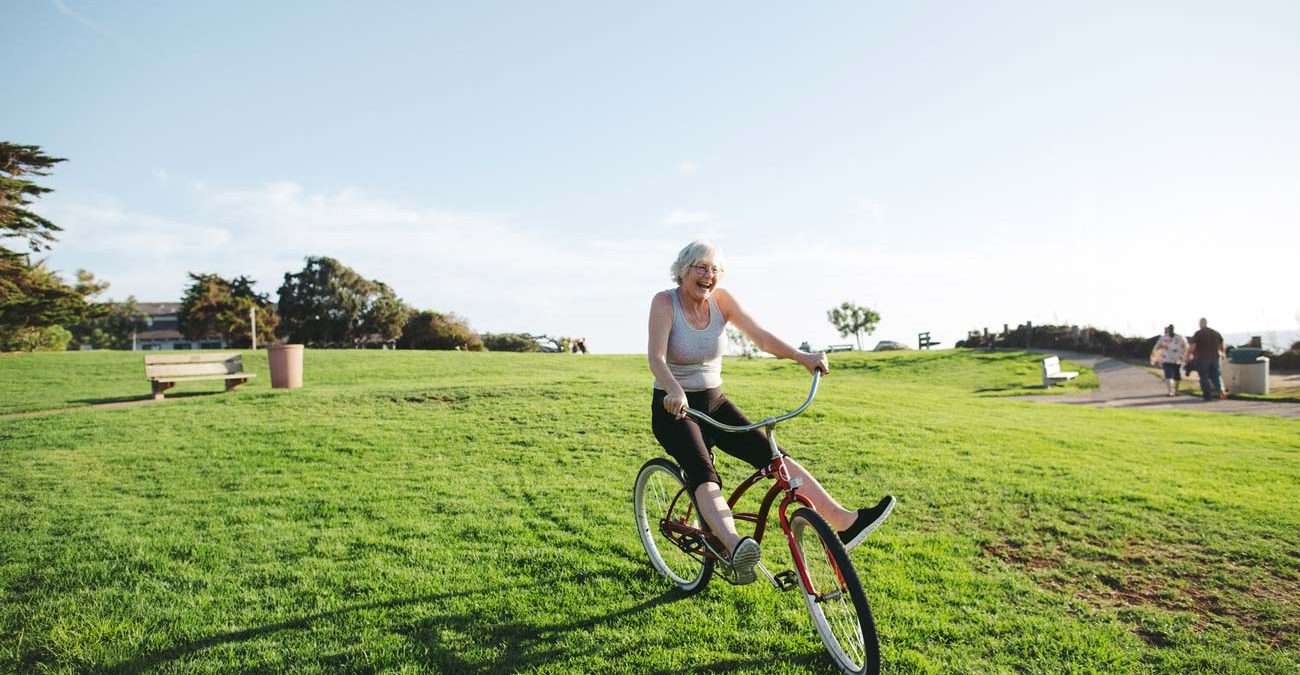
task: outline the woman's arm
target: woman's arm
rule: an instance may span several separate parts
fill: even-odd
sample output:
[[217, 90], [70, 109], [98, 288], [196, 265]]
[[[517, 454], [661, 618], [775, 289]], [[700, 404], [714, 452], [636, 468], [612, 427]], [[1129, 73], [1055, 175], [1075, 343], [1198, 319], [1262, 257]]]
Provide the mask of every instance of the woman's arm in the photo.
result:
[[647, 354], [650, 369], [659, 383], [663, 386], [667, 394], [664, 400], [664, 407], [666, 411], [680, 419], [685, 416], [683, 410], [687, 405], [685, 392], [676, 380], [667, 364], [666, 357], [668, 340], [672, 325], [673, 315], [672, 299], [668, 292], [661, 292], [656, 294], [652, 301], [649, 317]]
[[825, 354], [801, 351], [784, 342], [758, 324], [756, 320], [746, 313], [734, 296], [724, 289], [717, 289], [715, 295], [726, 319], [732, 323], [751, 339], [760, 350], [781, 358], [787, 358], [799, 362], [811, 372], [818, 369], [827, 374], [829, 367]]

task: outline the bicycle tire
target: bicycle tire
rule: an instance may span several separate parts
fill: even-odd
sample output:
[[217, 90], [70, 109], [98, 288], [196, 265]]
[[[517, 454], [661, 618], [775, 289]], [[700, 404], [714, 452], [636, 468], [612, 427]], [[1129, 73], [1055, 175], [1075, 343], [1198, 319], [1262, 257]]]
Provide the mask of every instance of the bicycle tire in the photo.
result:
[[713, 575], [715, 561], [698, 553], [687, 553], [676, 541], [665, 534], [662, 527], [665, 522], [677, 522], [696, 528], [704, 528], [690, 498], [681, 470], [675, 463], [663, 458], [656, 458], [645, 463], [638, 473], [633, 492], [633, 505], [639, 537], [653, 567], [688, 594], [697, 593], [706, 587]]
[[796, 555], [800, 556], [817, 593], [813, 594], [800, 577], [800, 588], [815, 629], [831, 657], [843, 672], [855, 675], [877, 675], [880, 671], [880, 658], [878, 637], [868, 601], [852, 562], [835, 532], [819, 513], [809, 508], [799, 508], [790, 519], [790, 526], [797, 548]]

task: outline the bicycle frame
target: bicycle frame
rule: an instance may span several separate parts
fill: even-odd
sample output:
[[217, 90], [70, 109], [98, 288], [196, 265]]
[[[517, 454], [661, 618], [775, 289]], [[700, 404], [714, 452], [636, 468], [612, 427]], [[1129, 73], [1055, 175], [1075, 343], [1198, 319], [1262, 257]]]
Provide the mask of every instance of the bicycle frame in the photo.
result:
[[[754, 539], [761, 544], [772, 506], [778, 494], [783, 494], [777, 509], [780, 527], [786, 538], [797, 573], [805, 588], [817, 595], [791, 530], [787, 514], [789, 505], [796, 503], [816, 510], [810, 499], [797, 492], [802, 479], [790, 475], [785, 463], [785, 457], [778, 447], [774, 431], [777, 424], [800, 414], [808, 408], [817, 393], [821, 372], [814, 371], [810, 391], [804, 403], [793, 411], [744, 426], [734, 426], [720, 423], [702, 412], [688, 407], [684, 411], [687, 415], [727, 432], [738, 433], [764, 428], [771, 450], [771, 463], [752, 474], [733, 491], [727, 502], [735, 520], [753, 523], [755, 527]], [[757, 513], [735, 511], [735, 507], [746, 492], [761, 480], [770, 477], [776, 480], [764, 497]], [[715, 548], [721, 548], [721, 543], [713, 534], [679, 523], [664, 522], [661, 527], [671, 530], [679, 536], [675, 541], [680, 541], [680, 535], [695, 535], [708, 538], [715, 543]], [[764, 568], [759, 567], [774, 585], [781, 588], [775, 577]], [[670, 513], [675, 511], [677, 500], [689, 490], [684, 488], [674, 500]], [[692, 506], [687, 509], [685, 521], [690, 519], [690, 508], [694, 508], [694, 502], [688, 497]]]

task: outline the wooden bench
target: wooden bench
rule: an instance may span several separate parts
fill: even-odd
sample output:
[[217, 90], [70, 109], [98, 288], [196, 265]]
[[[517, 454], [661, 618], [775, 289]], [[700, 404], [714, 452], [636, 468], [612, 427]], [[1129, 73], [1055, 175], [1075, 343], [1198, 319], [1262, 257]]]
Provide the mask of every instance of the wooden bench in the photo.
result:
[[1043, 386], [1046, 388], [1058, 382], [1064, 382], [1074, 378], [1080, 374], [1076, 371], [1061, 371], [1060, 366], [1060, 359], [1056, 356], [1052, 356], [1045, 358], [1042, 362], [1042, 368]]
[[850, 344], [840, 344], [838, 345], [830, 345], [826, 347], [825, 352], [853, 351], [854, 345]]
[[179, 382], [220, 379], [225, 381], [225, 390], [229, 391], [256, 375], [243, 371], [242, 354], [230, 352], [211, 353], [195, 352], [186, 354], [173, 354], [145, 355], [144, 360], [147, 378], [151, 381], [154, 400], [163, 400], [165, 391]]
[[928, 349], [933, 346], [939, 346], [940, 342], [931, 340], [930, 332], [918, 333], [918, 349]]

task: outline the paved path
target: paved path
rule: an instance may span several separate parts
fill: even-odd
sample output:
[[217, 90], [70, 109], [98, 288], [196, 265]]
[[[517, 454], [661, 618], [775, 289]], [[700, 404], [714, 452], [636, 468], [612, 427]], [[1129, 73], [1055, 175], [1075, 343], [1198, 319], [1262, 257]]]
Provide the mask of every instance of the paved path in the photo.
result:
[[1075, 404], [1102, 407], [1135, 408], [1165, 410], [1205, 411], [1300, 418], [1300, 403], [1280, 401], [1239, 400], [1224, 400], [1204, 401], [1200, 396], [1200, 391], [1193, 382], [1194, 394], [1189, 391], [1188, 381], [1184, 380], [1181, 395], [1168, 398], [1165, 383], [1158, 372], [1123, 361], [1099, 355], [1052, 350], [1034, 350], [1040, 353], [1053, 354], [1092, 369], [1097, 373], [1099, 389], [1087, 393], [1060, 395], [1034, 395], [1015, 398], [1032, 401]]

